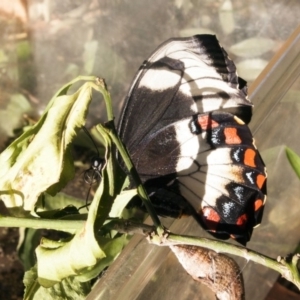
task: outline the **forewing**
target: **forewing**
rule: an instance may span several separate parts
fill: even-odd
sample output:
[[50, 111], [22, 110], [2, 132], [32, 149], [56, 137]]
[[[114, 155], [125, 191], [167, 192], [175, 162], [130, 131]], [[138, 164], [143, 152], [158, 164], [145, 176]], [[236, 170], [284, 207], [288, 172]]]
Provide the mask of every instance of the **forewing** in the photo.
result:
[[251, 120], [252, 103], [247, 99], [247, 93], [245, 82], [238, 77], [233, 62], [229, 59], [225, 50], [221, 48], [215, 36], [209, 35], [201, 35], [188, 38], [172, 39], [161, 45], [141, 67], [133, 82], [125, 103], [118, 127], [119, 134], [132, 155], [139, 151], [145, 142], [153, 134], [171, 124], [194, 114], [217, 110], [225, 110], [237, 115], [247, 123]]

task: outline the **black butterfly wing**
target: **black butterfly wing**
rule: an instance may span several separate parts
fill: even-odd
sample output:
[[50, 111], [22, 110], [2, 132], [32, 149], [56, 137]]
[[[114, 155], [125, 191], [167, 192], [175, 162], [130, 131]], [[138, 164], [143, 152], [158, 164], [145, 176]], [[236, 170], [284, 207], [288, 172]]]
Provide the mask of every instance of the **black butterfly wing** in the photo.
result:
[[226, 110], [235, 114], [248, 123], [251, 118], [252, 104], [247, 98], [246, 83], [237, 76], [235, 66], [226, 53], [220, 46], [215, 36], [209, 35], [202, 35], [189, 38], [172, 39], [161, 45], [141, 67], [133, 83], [126, 100], [119, 124], [119, 132], [120, 136], [132, 152], [136, 149], [140, 152], [140, 146], [149, 135], [179, 120], [194, 114], [217, 110]]
[[[252, 105], [247, 96], [245, 82], [237, 76], [235, 67], [214, 36], [202, 35], [180, 39], [172, 39], [161, 45], [141, 67], [128, 94], [119, 125], [119, 133], [126, 146], [143, 181], [156, 200], [163, 197], [164, 193], [156, 192], [166, 189], [185, 198], [199, 215], [202, 223], [205, 228], [221, 237], [233, 236], [239, 239], [249, 239], [254, 226], [260, 222], [262, 208], [254, 209], [256, 200], [260, 199], [264, 203], [263, 185], [250, 184], [259, 173], [265, 177], [264, 165], [253, 143], [252, 136], [246, 124], [250, 121]], [[254, 150], [255, 164], [248, 166], [243, 160], [235, 161], [229, 156], [228, 152], [244, 153], [248, 148]], [[230, 143], [230, 139], [218, 144], [224, 137], [224, 133], [232, 132], [232, 126], [238, 126], [237, 136], [241, 135], [240, 144]], [[243, 175], [250, 171], [249, 167], [254, 172], [251, 180]]]

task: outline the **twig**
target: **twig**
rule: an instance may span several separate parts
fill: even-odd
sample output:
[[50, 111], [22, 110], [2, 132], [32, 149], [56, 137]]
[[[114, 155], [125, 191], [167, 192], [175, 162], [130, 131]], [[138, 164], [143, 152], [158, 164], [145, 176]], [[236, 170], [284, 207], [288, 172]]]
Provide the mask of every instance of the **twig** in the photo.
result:
[[2, 216], [0, 218], [0, 227], [21, 227], [37, 229], [49, 229], [63, 231], [68, 232], [77, 230], [83, 227], [85, 221], [83, 220], [67, 220], [47, 219], [37, 218], [31, 217], [25, 218], [5, 216], [6, 217]]
[[296, 285], [300, 290], [300, 275], [297, 266], [298, 262], [300, 259], [300, 254], [295, 254], [291, 257], [278, 257], [277, 260], [241, 246], [231, 244], [226, 242], [205, 238], [201, 238], [193, 236], [177, 235], [166, 231], [163, 237], [157, 235], [154, 230], [153, 226], [143, 224], [142, 227], [140, 224], [126, 220], [112, 220], [113, 228], [120, 232], [125, 233], [132, 234], [136, 233], [148, 236], [148, 242], [160, 246], [185, 245], [190, 245], [202, 247], [213, 250], [219, 253], [226, 253], [245, 258], [248, 262], [250, 260], [272, 269], [280, 273], [285, 278]]

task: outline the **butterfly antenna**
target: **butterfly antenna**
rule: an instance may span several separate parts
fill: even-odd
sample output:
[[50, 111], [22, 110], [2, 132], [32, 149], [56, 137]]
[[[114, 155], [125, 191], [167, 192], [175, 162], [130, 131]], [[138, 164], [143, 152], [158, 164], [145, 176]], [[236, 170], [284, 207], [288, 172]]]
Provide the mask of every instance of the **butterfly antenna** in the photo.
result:
[[93, 144], [97, 152], [97, 156], [99, 157], [99, 153], [98, 148], [94, 140], [89, 132], [85, 126], [82, 127], [82, 128]]
[[88, 190], [85, 202], [85, 205], [79, 207], [78, 210], [79, 211], [81, 209], [86, 208], [88, 212], [89, 209], [88, 208], [89, 205], [88, 200], [89, 198], [92, 185], [90, 185]]

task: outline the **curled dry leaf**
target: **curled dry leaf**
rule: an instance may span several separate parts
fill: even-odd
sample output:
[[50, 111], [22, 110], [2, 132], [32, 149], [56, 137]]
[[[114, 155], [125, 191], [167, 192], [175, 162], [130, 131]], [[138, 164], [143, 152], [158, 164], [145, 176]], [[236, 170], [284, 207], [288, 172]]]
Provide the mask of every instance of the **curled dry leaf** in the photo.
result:
[[188, 245], [176, 245], [174, 246], [169, 246], [187, 273], [192, 276], [194, 280], [198, 281], [208, 286], [215, 294], [218, 300], [240, 300], [245, 299], [244, 284], [242, 274], [236, 262], [231, 258], [223, 254], [220, 254], [208, 249], [200, 247]]
[[46, 191], [51, 195], [54, 195], [63, 188], [66, 184], [74, 175], [74, 167], [70, 147], [71, 143], [76, 136], [80, 128], [84, 125], [92, 93], [92, 88], [91, 84], [87, 82], [73, 94], [66, 94], [69, 87], [72, 83], [65, 86], [52, 98], [43, 114], [38, 122], [29, 128], [0, 154], [0, 187], [1, 199], [4, 203], [6, 207], [14, 210], [14, 215], [23, 215], [34, 209], [35, 204], [42, 193]]

